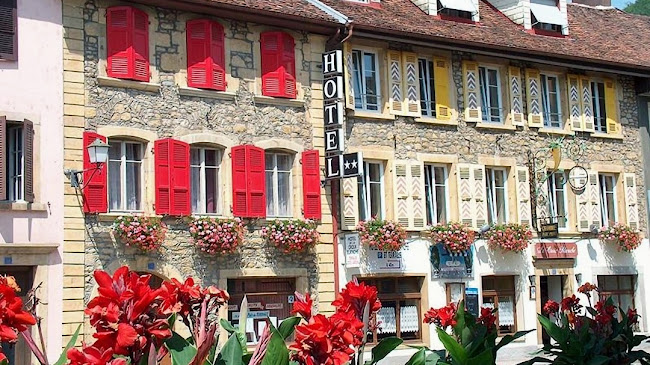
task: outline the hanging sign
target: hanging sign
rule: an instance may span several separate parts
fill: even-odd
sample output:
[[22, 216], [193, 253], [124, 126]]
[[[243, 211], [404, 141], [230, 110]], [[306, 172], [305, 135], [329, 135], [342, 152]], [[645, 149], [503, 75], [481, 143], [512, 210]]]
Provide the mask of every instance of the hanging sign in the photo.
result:
[[469, 288], [469, 287], [465, 289], [465, 304], [467, 311], [471, 313], [475, 316], [479, 316], [479, 292], [478, 288]]
[[330, 179], [345, 178], [363, 175], [363, 157], [361, 152], [340, 155], [328, 156], [325, 159], [325, 178]]
[[541, 224], [541, 234], [540, 238], [544, 239], [545, 238], [557, 238], [559, 234], [559, 228], [558, 223], [545, 223]]
[[360, 234], [356, 233], [345, 235], [345, 251], [346, 267], [351, 268], [360, 267], [360, 250], [359, 235]]
[[536, 259], [562, 259], [569, 258], [573, 259], [577, 258], [578, 253], [577, 248], [577, 244], [573, 242], [541, 242], [535, 244], [535, 255], [534, 255]]
[[430, 246], [430, 261], [432, 269], [432, 278], [466, 278], [472, 276], [472, 253], [471, 249], [458, 253], [453, 253], [447, 250], [446, 245], [439, 243], [434, 245]]

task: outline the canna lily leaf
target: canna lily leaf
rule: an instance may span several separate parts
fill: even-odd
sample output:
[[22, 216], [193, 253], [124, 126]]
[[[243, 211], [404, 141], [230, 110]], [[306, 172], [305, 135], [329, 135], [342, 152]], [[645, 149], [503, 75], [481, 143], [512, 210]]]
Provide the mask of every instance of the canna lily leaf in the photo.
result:
[[[77, 329], [65, 347], [62, 353], [59, 358], [54, 364], [55, 365], [62, 365], [66, 364], [68, 360], [67, 358], [67, 354], [68, 350], [74, 346], [76, 342], [79, 335], [81, 329], [81, 325], [79, 325]], [[1, 362], [0, 365], [4, 365]]]
[[191, 363], [197, 353], [197, 349], [176, 332], [172, 332], [172, 337], [165, 341], [165, 345], [168, 349], [171, 355], [173, 365], [186, 365]]
[[221, 318], [220, 323], [221, 327], [231, 334], [238, 330], [230, 323], [230, 322], [225, 319]]
[[270, 326], [271, 332], [271, 338], [265, 355], [262, 361], [262, 365], [285, 365], [289, 363], [289, 352], [287, 347], [284, 341], [284, 338], [274, 326], [270, 323], [267, 324]]
[[282, 335], [285, 340], [292, 335], [294, 331], [296, 326], [300, 323], [301, 319], [301, 317], [295, 316], [294, 317], [290, 317], [281, 322], [278, 328], [278, 332]]
[[370, 361], [365, 363], [372, 365], [376, 364], [383, 359], [392, 351], [396, 348], [403, 343], [403, 340], [395, 337], [389, 337], [381, 340], [371, 351], [372, 356]]
[[437, 330], [438, 336], [447, 351], [454, 361], [459, 364], [467, 364], [467, 354], [464, 348], [454, 339], [448, 334], [444, 331], [439, 328]]
[[405, 365], [426, 365], [426, 353], [424, 348], [422, 348], [416, 352], [408, 361]]
[[218, 356], [215, 362], [216, 365], [242, 365], [242, 358], [244, 354], [242, 350], [236, 335], [231, 335], [226, 342]]

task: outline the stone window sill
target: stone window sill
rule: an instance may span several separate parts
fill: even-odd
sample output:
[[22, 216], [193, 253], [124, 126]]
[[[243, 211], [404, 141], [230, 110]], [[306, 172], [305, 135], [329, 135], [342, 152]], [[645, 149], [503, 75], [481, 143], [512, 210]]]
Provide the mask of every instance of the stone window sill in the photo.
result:
[[214, 90], [203, 89], [187, 87], [179, 87], [179, 93], [181, 96], [196, 97], [217, 99], [224, 100], [235, 100], [236, 96], [234, 92], [226, 92]]
[[261, 95], [255, 95], [254, 98], [255, 103], [263, 104], [268, 105], [274, 105], [292, 107], [300, 108], [301, 107], [305, 107], [305, 99], [291, 99], [270, 97]]
[[457, 126], [458, 124], [457, 120], [441, 120], [436, 118], [428, 117], [418, 117], [420, 118], [415, 118], [415, 122], [421, 123], [432, 124], [442, 125], [453, 126]]
[[353, 111], [352, 111], [350, 116], [355, 118], [372, 119], [376, 120], [378, 119], [385, 120], [389, 120], [393, 121], [397, 119], [395, 115], [388, 114], [384, 114], [379, 112], [366, 111], [362, 110], [355, 110]]
[[499, 130], [503, 130], [516, 131], [517, 127], [513, 125], [500, 124], [494, 123], [487, 123], [480, 122], [476, 123], [476, 128], [492, 129]]
[[575, 132], [562, 129], [548, 128], [539, 128], [537, 133], [542, 133], [560, 135], [575, 135]]
[[0, 201], [0, 211], [22, 211], [41, 212], [45, 212], [48, 210], [47, 204], [41, 203], [32, 203], [17, 201]]
[[112, 77], [98, 76], [97, 79], [99, 85], [101, 86], [123, 88], [133, 89], [138, 90], [150, 92], [160, 92], [160, 84], [121, 79], [113, 78]]
[[[123, 212], [116, 212], [102, 213], [96, 214], [97, 217], [99, 221], [104, 222], [112, 222], [117, 218], [121, 216], [134, 215], [141, 215], [149, 217], [161, 217], [163, 216], [158, 216], [155, 214], [150, 215], [145, 213], [144, 211], [127, 211]], [[91, 214], [86, 214], [89, 215], [93, 215]]]
[[624, 138], [622, 134], [610, 134], [597, 132], [591, 134], [591, 137], [607, 139], [610, 139], [623, 140]]
[[58, 249], [59, 245], [57, 244], [45, 243], [47, 244], [27, 243], [5, 243], [0, 245], [0, 254], [48, 254]]

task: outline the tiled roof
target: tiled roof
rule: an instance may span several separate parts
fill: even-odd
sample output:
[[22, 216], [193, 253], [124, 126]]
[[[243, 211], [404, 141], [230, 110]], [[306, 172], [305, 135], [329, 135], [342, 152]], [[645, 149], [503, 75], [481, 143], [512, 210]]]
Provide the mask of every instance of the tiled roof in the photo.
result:
[[289, 15], [328, 22], [336, 23], [336, 19], [333, 17], [305, 0], [207, 0], [207, 2], [216, 3], [230, 7], [238, 7], [280, 14], [285, 15]]
[[616, 9], [599, 9], [572, 4], [568, 4], [569, 36], [565, 38], [531, 34], [524, 31], [522, 26], [516, 24], [485, 1], [480, 1], [480, 24], [472, 24], [440, 19], [426, 14], [409, 0], [382, 0], [380, 9], [374, 8], [343, 0], [320, 0], [351, 18], [355, 25], [354, 30], [396, 35], [421, 40], [430, 40], [474, 47], [575, 60], [620, 67], [650, 70], [650, 18], [628, 14]]

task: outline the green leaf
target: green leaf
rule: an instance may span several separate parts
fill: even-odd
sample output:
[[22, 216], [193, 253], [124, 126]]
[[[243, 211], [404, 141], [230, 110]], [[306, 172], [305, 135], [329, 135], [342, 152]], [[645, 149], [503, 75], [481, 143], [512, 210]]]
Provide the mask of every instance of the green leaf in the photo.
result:
[[[246, 336], [247, 328], [248, 304], [247, 296], [244, 294], [240, 307], [240, 312], [238, 330], [238, 332], [245, 340]], [[244, 340], [244, 345], [242, 348], [243, 353], [247, 353], [247, 348], [245, 345], [246, 342]], [[239, 337], [241, 344], [241, 337], [237, 336]]]
[[[9, 365], [9, 364], [8, 360], [2, 360], [1, 362], [0, 360], [0, 365]], [[64, 353], [65, 355], [65, 352]]]
[[426, 354], [424, 348], [422, 348], [416, 352], [407, 362], [405, 365], [426, 365]]
[[426, 356], [425, 365], [434, 365], [438, 364], [440, 360], [444, 355], [444, 351], [439, 351], [441, 352], [433, 352]]
[[169, 351], [174, 365], [186, 365], [190, 363], [197, 354], [197, 349], [193, 346], [176, 332], [172, 332], [172, 337], [165, 341], [165, 345]]
[[495, 360], [494, 357], [493, 353], [491, 348], [488, 348], [480, 354], [467, 360], [467, 364], [493, 364]]
[[529, 333], [535, 331], [535, 329], [531, 329], [533, 330], [519, 331], [517, 332], [513, 335], [507, 335], [503, 337], [499, 343], [495, 346], [494, 351], [495, 353], [500, 349], [505, 346], [517, 339], [524, 336]]
[[565, 343], [568, 335], [567, 331], [564, 330], [551, 321], [548, 317], [538, 314], [538, 320], [547, 332], [551, 338], [552, 338], [557, 342], [561, 344]]
[[[242, 359], [244, 354], [236, 335], [231, 335], [226, 342], [220, 352], [217, 358], [216, 363], [218, 365], [240, 365], [244, 364]], [[188, 363], [184, 363], [184, 365]]]
[[278, 328], [278, 331], [282, 336], [285, 340], [292, 335], [296, 326], [300, 323], [301, 319], [301, 317], [295, 316], [294, 317], [290, 317], [281, 322]]
[[395, 337], [388, 337], [380, 341], [376, 346], [372, 348], [371, 353], [372, 353], [371, 360], [368, 364], [375, 364], [382, 360], [396, 348], [403, 343], [403, 340]]
[[[62, 353], [59, 358], [54, 364], [55, 365], [62, 365], [66, 363], [68, 359], [67, 358], [67, 354], [68, 350], [74, 346], [76, 342], [79, 335], [81, 329], [81, 325], [79, 325], [76, 330], [75, 332], [65, 347]], [[9, 363], [8, 362], [0, 362], [0, 365], [4, 365]]]
[[553, 363], [553, 360], [548, 359], [543, 357], [535, 357], [535, 358], [522, 362], [516, 365], [532, 365], [540, 363]]
[[252, 357], [253, 353], [249, 353], [244, 355], [243, 354], [242, 360], [244, 364], [249, 364]]
[[220, 322], [221, 327], [231, 334], [235, 332], [236, 330], [236, 329], [230, 322], [225, 319], [221, 319]]
[[289, 360], [289, 352], [286, 345], [284, 341], [284, 337], [280, 333], [269, 321], [267, 325], [271, 326], [271, 338], [269, 342], [267, 350], [262, 360], [262, 365], [284, 365], [288, 364]]
[[455, 362], [461, 364], [465, 364], [467, 360], [467, 355], [464, 348], [454, 339], [444, 331], [439, 328], [437, 330], [438, 336], [447, 351]]
[[607, 364], [610, 362], [610, 358], [606, 356], [600, 355], [598, 355], [592, 359], [586, 364], [589, 365], [602, 365]]

